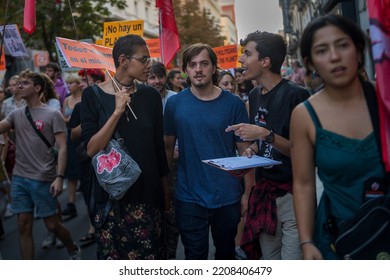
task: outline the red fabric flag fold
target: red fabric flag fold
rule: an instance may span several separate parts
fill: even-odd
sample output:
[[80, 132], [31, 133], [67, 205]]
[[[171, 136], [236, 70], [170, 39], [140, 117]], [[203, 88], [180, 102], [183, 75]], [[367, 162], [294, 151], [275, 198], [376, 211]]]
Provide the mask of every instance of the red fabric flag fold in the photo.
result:
[[34, 33], [36, 26], [36, 15], [35, 4], [35, 0], [25, 0], [24, 13], [24, 17], [23, 28], [26, 33], [30, 35], [31, 35]]
[[179, 36], [173, 9], [172, 0], [156, 0], [156, 7], [160, 9], [160, 42], [162, 58], [164, 64], [168, 65], [180, 48]]
[[370, 34], [372, 45], [373, 60], [375, 64], [376, 80], [377, 92], [379, 107], [381, 144], [382, 158], [385, 164], [385, 168], [387, 172], [390, 172], [390, 85], [388, 81], [388, 76], [390, 72], [390, 16], [390, 0], [369, 0], [368, 3], [368, 8], [370, 23]]

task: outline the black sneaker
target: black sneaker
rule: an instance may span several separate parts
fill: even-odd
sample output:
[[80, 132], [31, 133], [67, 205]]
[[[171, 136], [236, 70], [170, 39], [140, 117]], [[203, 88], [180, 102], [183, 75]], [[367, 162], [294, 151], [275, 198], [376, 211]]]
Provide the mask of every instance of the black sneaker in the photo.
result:
[[69, 216], [73, 217], [77, 216], [77, 210], [75, 204], [71, 203], [68, 203], [66, 208], [62, 211], [62, 215], [65, 216]]

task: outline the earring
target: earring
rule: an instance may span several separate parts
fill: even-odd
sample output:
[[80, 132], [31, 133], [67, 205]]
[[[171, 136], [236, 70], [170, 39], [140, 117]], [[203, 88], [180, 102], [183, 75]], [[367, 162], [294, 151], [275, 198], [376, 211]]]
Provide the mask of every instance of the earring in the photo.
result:
[[317, 76], [318, 76], [318, 72], [315, 70], [313, 70], [312, 73], [312, 75]]
[[126, 68], [128, 67], [126, 63], [123, 67], [125, 68], [123, 69], [128, 69]]

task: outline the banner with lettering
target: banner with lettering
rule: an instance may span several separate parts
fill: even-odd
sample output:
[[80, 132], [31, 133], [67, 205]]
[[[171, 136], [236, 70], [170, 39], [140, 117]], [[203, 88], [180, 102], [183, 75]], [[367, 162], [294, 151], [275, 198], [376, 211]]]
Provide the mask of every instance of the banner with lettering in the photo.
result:
[[115, 68], [112, 56], [112, 49], [94, 44], [83, 42], [73, 40], [59, 37], [56, 37], [56, 43], [66, 62], [69, 67], [84, 68], [91, 68], [106, 69], [115, 72]]
[[[8, 56], [8, 54], [14, 57], [29, 57], [29, 55], [22, 40], [18, 27], [16, 24], [10, 24], [5, 26], [5, 31], [2, 30], [4, 30], [4, 26], [0, 26], [0, 37], [4, 38], [4, 42], [5, 52]], [[3, 35], [4, 32], [4, 37]]]
[[161, 58], [160, 41], [160, 39], [159, 38], [155, 38], [153, 39], [149, 39], [145, 40], [147, 45], [149, 49], [151, 59], [152, 58]]
[[237, 67], [237, 62], [238, 56], [237, 49], [237, 45], [227, 45], [229, 46], [224, 46], [213, 48], [217, 55], [218, 61], [218, 66], [223, 69], [228, 69]]
[[138, 35], [142, 37], [144, 32], [144, 20], [135, 20], [133, 21], [124, 21], [108, 22], [104, 22], [103, 37], [102, 45], [108, 47], [113, 48], [114, 44], [120, 37], [130, 34]]

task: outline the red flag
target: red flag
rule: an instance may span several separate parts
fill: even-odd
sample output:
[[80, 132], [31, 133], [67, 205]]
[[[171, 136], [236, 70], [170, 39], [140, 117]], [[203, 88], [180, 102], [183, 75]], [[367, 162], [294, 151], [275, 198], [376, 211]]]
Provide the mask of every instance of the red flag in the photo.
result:
[[26, 33], [30, 35], [31, 35], [34, 33], [36, 25], [36, 19], [35, 4], [35, 0], [25, 0], [24, 13], [24, 23], [23, 28]]
[[390, 32], [390, 0], [369, 0], [368, 3], [368, 9], [370, 21], [370, 35], [372, 43], [373, 60], [375, 64], [377, 93], [378, 97], [380, 121], [380, 129], [381, 143], [382, 157], [384, 161], [386, 170], [388, 173], [390, 170], [390, 84], [388, 83], [388, 79], [390, 71]]
[[162, 60], [165, 65], [168, 65], [180, 48], [180, 44], [179, 39], [177, 27], [173, 9], [172, 0], [156, 0], [156, 7], [160, 9], [160, 44], [161, 48]]

